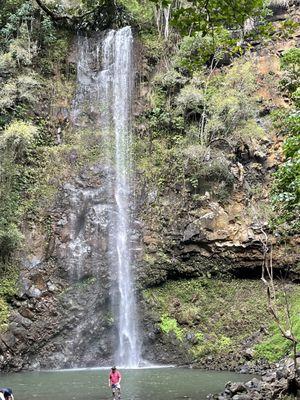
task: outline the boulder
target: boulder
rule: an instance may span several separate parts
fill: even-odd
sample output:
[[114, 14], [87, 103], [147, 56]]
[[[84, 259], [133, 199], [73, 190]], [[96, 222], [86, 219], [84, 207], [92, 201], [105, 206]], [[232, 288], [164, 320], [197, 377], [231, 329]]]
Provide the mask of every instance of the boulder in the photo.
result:
[[235, 395], [237, 393], [245, 392], [247, 390], [244, 383], [240, 382], [236, 382], [238, 383], [233, 383], [228, 386], [228, 388], [233, 395]]

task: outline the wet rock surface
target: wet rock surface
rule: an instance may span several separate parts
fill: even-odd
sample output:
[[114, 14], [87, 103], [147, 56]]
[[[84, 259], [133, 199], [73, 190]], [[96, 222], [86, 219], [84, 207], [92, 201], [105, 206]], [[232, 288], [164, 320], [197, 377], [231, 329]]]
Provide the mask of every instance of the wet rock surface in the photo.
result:
[[13, 310], [10, 316], [8, 330], [0, 335], [0, 367], [5, 370], [14, 370], [44, 368], [56, 368], [82, 366], [92, 366], [108, 364], [111, 360], [114, 337], [109, 292], [111, 288], [111, 282], [107, 259], [109, 250], [107, 244], [109, 229], [108, 216], [113, 210], [113, 196], [107, 190], [112, 174], [110, 170], [101, 166], [95, 166], [83, 172], [75, 181], [64, 186], [61, 190], [55, 206], [51, 211], [52, 220], [50, 244], [45, 250], [44, 255], [34, 253], [36, 236], [27, 238], [28, 246], [32, 245], [29, 257], [25, 255], [19, 281], [19, 291], [12, 304]]
[[236, 400], [269, 400], [282, 399], [288, 396], [296, 397], [298, 399], [300, 395], [300, 379], [295, 377], [295, 371], [294, 364], [292, 359], [287, 359], [276, 365], [273, 369], [265, 371], [260, 379], [254, 378], [245, 383], [239, 382], [229, 382], [225, 385], [225, 389], [222, 393], [215, 395], [209, 395], [207, 399], [214, 400], [227, 400], [231, 399]]
[[[268, 228], [259, 225], [247, 215], [246, 198], [242, 199], [236, 202], [232, 199], [225, 205], [206, 199], [201, 205], [188, 201], [183, 205], [179, 195], [171, 194], [165, 201], [166, 205], [162, 205], [164, 212], [160, 227], [154, 226], [153, 221], [157, 220], [157, 216], [144, 214], [152, 220], [144, 224], [143, 242], [146, 255], [140, 263], [139, 278], [143, 285], [147, 286], [158, 285], [169, 279], [208, 276], [223, 276], [227, 274], [237, 278], [260, 278], [263, 255], [262, 246], [264, 235], [261, 230]], [[284, 250], [277, 238], [270, 236], [273, 246], [273, 258], [275, 272], [279, 277], [282, 271], [289, 271], [292, 279], [298, 282], [299, 276], [295, 268], [299, 255], [292, 252], [284, 256]], [[291, 241], [290, 246], [296, 246], [300, 239], [296, 237]], [[243, 195], [241, 191], [236, 196]]]
[[[49, 210], [51, 217], [50, 235], [40, 232], [38, 226], [24, 229], [28, 248], [24, 252], [18, 292], [11, 304], [12, 310], [7, 331], [0, 334], [0, 369], [12, 370], [104, 365], [112, 362], [115, 332], [113, 327], [114, 317], [111, 312], [110, 295], [114, 281], [109, 272], [107, 262], [109, 250], [109, 214], [114, 212], [114, 202], [110, 182], [114, 173], [109, 165], [96, 165], [85, 170], [75, 179], [64, 185], [53, 209]], [[233, 185], [229, 198], [224, 202], [216, 200], [214, 182], [206, 182], [194, 193], [191, 188], [187, 188], [188, 195], [184, 197], [180, 187], [173, 190], [166, 189], [163, 194], [159, 194], [157, 189], [144, 187], [142, 181], [136, 181], [136, 193], [139, 212], [132, 241], [137, 262], [137, 284], [139, 288], [160, 285], [170, 279], [185, 279], [193, 277], [219, 277], [259, 278], [261, 274], [263, 227], [256, 223], [248, 211], [251, 207], [250, 187], [257, 185], [262, 191], [262, 198], [267, 199], [270, 175], [281, 162], [280, 141], [273, 136], [266, 140], [260, 141], [259, 146], [237, 146], [228, 166]], [[186, 348], [172, 334], [167, 338], [156, 326], [156, 321], [140, 301], [139, 307], [144, 335], [144, 358], [163, 363], [189, 364], [190, 359]], [[254, 379], [247, 384], [229, 384], [223, 394], [212, 398], [227, 399], [271, 399], [280, 397], [265, 397], [273, 388], [277, 396], [285, 393], [289, 375], [283, 367], [278, 369], [275, 378], [272, 372], [260, 384]], [[227, 369], [245, 372], [262, 372], [267, 365], [251, 365], [252, 356], [250, 344], [245, 344], [241, 357], [229, 354], [226, 358], [215, 359], [209, 356], [199, 363], [199, 367], [210, 369]], [[292, 279], [299, 283], [299, 272], [295, 268], [300, 257], [292, 251], [286, 252], [279, 239], [272, 236], [274, 266], [278, 274], [288, 270]], [[259, 57], [258, 66], [260, 74], [276, 73], [278, 57], [265, 52]], [[260, 118], [278, 104], [269, 97], [269, 108], [261, 111]], [[286, 247], [297, 248], [300, 243], [296, 236]], [[195, 338], [191, 335], [185, 339], [191, 343]], [[76, 149], [69, 158], [76, 158]]]

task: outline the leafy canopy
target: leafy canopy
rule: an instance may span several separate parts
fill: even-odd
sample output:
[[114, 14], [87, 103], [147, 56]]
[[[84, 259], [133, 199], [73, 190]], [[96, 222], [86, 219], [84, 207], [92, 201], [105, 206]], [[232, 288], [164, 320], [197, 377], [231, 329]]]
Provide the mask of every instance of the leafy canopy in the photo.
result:
[[272, 200], [277, 212], [277, 217], [274, 222], [278, 229], [286, 233], [291, 234], [299, 231], [300, 227], [300, 126], [300, 112], [299, 108], [300, 102], [300, 51], [296, 48], [292, 48], [283, 54], [281, 61], [281, 67], [283, 71], [283, 78], [281, 84], [284, 89], [294, 102], [294, 107], [287, 116], [281, 119], [279, 114], [280, 123], [278, 127], [280, 132], [287, 136], [283, 146], [285, 161], [279, 168], [275, 174], [272, 192]]
[[[191, 0], [187, 0], [173, 12], [173, 24], [184, 34], [189, 34], [193, 32], [202, 32], [205, 34], [217, 27], [221, 26], [232, 27], [243, 27], [244, 23], [248, 17], [256, 15], [259, 13], [264, 4], [264, 0]], [[151, 0], [154, 2], [163, 6], [166, 6], [172, 3], [172, 0]]]

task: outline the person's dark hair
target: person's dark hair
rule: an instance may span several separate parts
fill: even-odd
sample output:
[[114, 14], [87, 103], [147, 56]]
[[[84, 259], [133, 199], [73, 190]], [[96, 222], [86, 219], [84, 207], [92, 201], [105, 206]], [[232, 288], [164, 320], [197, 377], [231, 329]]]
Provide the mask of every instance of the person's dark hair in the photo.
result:
[[115, 370], [116, 370], [116, 366], [114, 366], [110, 369]]

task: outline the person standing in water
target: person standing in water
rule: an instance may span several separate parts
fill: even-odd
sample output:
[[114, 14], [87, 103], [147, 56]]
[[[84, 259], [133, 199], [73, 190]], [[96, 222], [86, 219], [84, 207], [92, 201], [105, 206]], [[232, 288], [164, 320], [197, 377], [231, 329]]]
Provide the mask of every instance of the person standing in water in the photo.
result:
[[12, 389], [8, 388], [4, 387], [6, 388], [0, 388], [0, 400], [14, 400]]
[[122, 378], [121, 373], [117, 370], [115, 366], [113, 366], [109, 375], [109, 387], [111, 388], [113, 397], [113, 400], [120, 399], [121, 399], [121, 390], [120, 383]]

